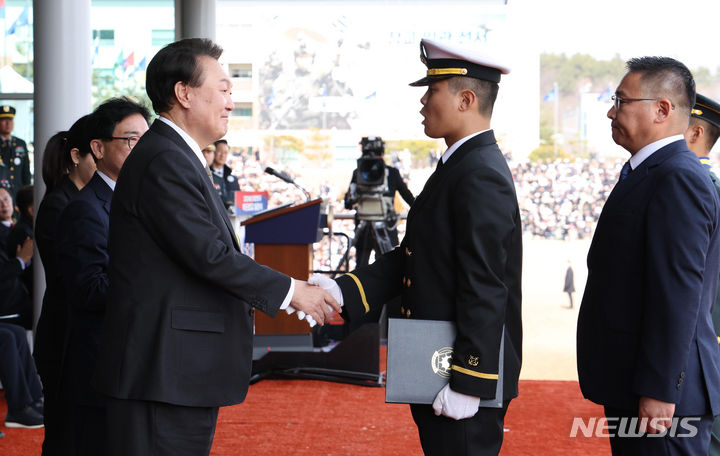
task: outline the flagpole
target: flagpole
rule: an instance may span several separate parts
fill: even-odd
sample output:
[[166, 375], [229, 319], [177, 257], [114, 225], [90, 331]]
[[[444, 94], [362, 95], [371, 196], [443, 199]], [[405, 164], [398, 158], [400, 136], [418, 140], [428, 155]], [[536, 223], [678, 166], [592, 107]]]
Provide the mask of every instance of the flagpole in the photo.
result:
[[554, 136], [553, 145], [554, 157], [558, 158], [557, 157], [557, 148], [558, 134], [559, 102], [559, 96], [558, 83], [554, 81], [553, 86], [553, 90], [555, 94], [554, 101]]

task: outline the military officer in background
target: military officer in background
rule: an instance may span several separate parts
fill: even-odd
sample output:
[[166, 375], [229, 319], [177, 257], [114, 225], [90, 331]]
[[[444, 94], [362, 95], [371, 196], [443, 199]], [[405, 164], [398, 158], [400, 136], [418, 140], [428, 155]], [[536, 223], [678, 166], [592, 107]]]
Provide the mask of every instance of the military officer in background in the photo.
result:
[[[714, 187], [720, 197], [720, 181], [717, 176], [712, 170], [712, 163], [709, 157], [712, 148], [720, 135], [720, 104], [705, 96], [698, 93], [691, 114], [689, 126], [684, 135], [689, 148], [699, 159], [702, 165], [707, 168]], [[720, 417], [715, 419], [712, 430], [709, 454], [711, 456], [720, 456]], [[719, 286], [712, 312], [712, 320], [716, 334], [720, 335], [720, 288]], [[720, 336], [717, 341], [720, 343]]]
[[[332, 280], [315, 276], [310, 279], [344, 302], [343, 316], [352, 323], [376, 320], [384, 303], [398, 296], [403, 300], [400, 311], [405, 318], [453, 321], [457, 329], [449, 383], [437, 395], [432, 405], [411, 404], [411, 412], [418, 429], [421, 444], [425, 455], [498, 455], [502, 443], [504, 417], [510, 400], [517, 396], [522, 344], [521, 307], [522, 232], [520, 215], [511, 172], [498, 146], [490, 123], [501, 75], [509, 72], [508, 68], [481, 52], [460, 49], [424, 39], [421, 43], [421, 59], [427, 67], [427, 76], [411, 85], [428, 87], [420, 102], [425, 134], [432, 138], [443, 138], [448, 148], [409, 211], [406, 234], [399, 247], [381, 256], [372, 264]], [[499, 377], [501, 340], [504, 340], [503, 408], [479, 408], [480, 399], [494, 398]]]
[[0, 186], [6, 181], [13, 197], [22, 186], [32, 185], [28, 150], [25, 141], [12, 135], [14, 127], [14, 119], [16, 111], [14, 107], [7, 105], [2, 105], [0, 108]]
[[236, 177], [232, 175], [232, 169], [226, 165], [229, 148], [226, 139], [220, 139], [214, 143], [215, 148], [215, 152], [213, 160], [210, 166], [212, 172], [213, 182], [227, 210], [235, 205], [235, 192], [240, 190], [238, 181]]

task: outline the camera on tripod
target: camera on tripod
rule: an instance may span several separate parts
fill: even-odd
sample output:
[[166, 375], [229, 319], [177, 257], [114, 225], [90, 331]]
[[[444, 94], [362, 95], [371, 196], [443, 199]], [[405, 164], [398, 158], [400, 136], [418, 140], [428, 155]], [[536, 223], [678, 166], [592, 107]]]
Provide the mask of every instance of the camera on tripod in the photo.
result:
[[349, 199], [351, 204], [356, 204], [356, 215], [359, 220], [374, 221], [387, 221], [390, 225], [394, 225], [396, 217], [393, 209], [392, 198], [385, 195], [389, 191], [386, 167], [383, 157], [384, 151], [384, 143], [382, 138], [371, 136], [362, 138], [360, 143], [362, 155], [357, 161], [356, 183], [351, 184], [350, 190], [351, 194]]

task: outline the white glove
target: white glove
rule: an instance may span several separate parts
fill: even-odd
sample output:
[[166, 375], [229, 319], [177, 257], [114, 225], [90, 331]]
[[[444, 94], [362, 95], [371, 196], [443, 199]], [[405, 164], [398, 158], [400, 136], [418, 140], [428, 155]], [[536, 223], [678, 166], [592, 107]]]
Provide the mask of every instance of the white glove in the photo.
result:
[[[314, 327], [317, 323], [316, 322], [311, 315], [307, 315], [302, 311], [298, 311], [297, 315], [299, 320], [303, 320], [304, 319], [309, 323], [310, 327]], [[284, 309], [287, 313], [289, 315], [293, 314], [297, 310], [291, 306], [291, 305]]]
[[447, 383], [438, 393], [432, 405], [436, 416], [441, 415], [457, 420], [473, 417], [477, 412], [479, 407], [480, 398], [453, 391]]
[[318, 285], [330, 294], [338, 303], [342, 307], [344, 304], [342, 293], [336, 281], [325, 276], [317, 273], [312, 275], [308, 281], [309, 284]]

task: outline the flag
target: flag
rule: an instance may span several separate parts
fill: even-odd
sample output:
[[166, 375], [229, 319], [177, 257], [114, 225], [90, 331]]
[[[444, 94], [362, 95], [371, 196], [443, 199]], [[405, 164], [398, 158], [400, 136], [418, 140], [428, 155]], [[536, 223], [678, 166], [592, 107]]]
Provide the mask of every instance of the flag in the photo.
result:
[[134, 52], [131, 52], [128, 56], [124, 61], [122, 65], [123, 67], [123, 69], [127, 70], [128, 67], [132, 65], [134, 65]]
[[557, 88], [555, 87], [549, 92], [544, 96], [542, 101], [545, 102], [555, 101], [557, 98]]
[[116, 61], [114, 65], [114, 68], [116, 68], [123, 65], [125, 60], [123, 56], [123, 50], [120, 50], [120, 52]]
[[28, 25], [28, 21], [29, 9], [26, 5], [23, 10], [7, 31], [7, 35], [11, 35], [15, 33], [16, 28], [23, 26]]
[[5, 10], [5, 0], [0, 0], [0, 19], [5, 19], [6, 15]]
[[131, 74], [131, 76], [138, 72], [139, 71], [144, 71], [146, 68], [146, 57], [143, 57]]
[[610, 100], [611, 94], [611, 89], [608, 88], [604, 90], [598, 95], [597, 100], [598, 101], [606, 102]]
[[91, 66], [95, 64], [95, 61], [99, 53], [99, 39], [95, 39], [93, 54], [91, 62]]

